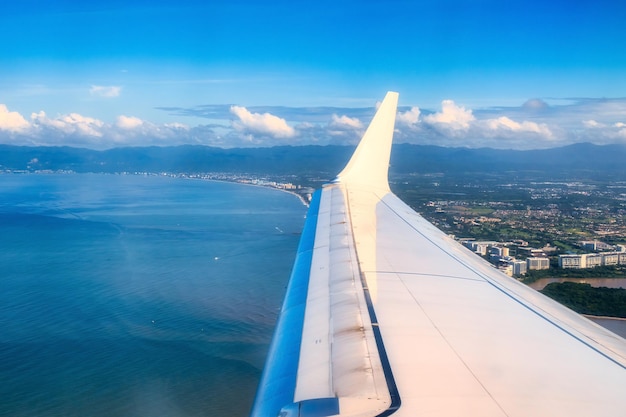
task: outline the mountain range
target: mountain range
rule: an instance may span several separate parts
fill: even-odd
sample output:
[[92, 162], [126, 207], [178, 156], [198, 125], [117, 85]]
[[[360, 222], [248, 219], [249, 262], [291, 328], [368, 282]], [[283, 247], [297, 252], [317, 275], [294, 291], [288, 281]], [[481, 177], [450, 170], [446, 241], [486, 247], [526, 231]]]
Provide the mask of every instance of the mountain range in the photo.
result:
[[[0, 145], [0, 170], [11, 171], [71, 170], [77, 172], [163, 172], [192, 174], [215, 172], [267, 175], [328, 175], [330, 179], [344, 166], [355, 148], [347, 146], [286, 146], [263, 148], [220, 148], [188, 145], [171, 147], [136, 147], [116, 148], [100, 151], [82, 148], [62, 147], [28, 147]], [[393, 145], [390, 172], [394, 174], [425, 173], [452, 173], [456, 174], [486, 172], [533, 171], [556, 174], [573, 173], [614, 177], [621, 180], [626, 178], [626, 145], [597, 145], [583, 143], [563, 147], [539, 150], [507, 150], [484, 148], [451, 148], [421, 145], [401, 144]]]

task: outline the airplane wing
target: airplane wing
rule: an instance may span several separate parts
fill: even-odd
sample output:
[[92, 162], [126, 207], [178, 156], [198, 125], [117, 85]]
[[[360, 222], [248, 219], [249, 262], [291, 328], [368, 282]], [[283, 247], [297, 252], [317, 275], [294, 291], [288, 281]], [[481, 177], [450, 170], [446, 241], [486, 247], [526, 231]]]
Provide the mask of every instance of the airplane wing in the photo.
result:
[[605, 329], [498, 271], [422, 218], [390, 191], [387, 176], [398, 94], [389, 91], [348, 164], [335, 180], [313, 195], [290, 280], [251, 415], [255, 417], [282, 416], [493, 416], [626, 416], [626, 340]]

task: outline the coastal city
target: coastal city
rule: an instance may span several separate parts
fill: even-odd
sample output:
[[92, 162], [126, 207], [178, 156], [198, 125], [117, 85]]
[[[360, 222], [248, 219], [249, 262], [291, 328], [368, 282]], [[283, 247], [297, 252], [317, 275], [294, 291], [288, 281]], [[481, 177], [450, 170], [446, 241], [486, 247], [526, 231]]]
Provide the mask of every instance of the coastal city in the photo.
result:
[[0, 377], [0, 417], [399, 416], [498, 416], [615, 417], [626, 413], [626, 1], [467, 1], [197, 1], [161, 0], [123, 1], [2, 1], [0, 20]]

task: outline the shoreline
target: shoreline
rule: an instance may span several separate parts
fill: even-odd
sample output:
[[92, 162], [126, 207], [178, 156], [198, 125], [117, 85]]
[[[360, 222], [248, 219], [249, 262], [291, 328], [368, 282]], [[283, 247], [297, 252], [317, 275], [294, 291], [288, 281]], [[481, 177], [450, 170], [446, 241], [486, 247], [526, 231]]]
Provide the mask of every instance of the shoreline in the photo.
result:
[[168, 177], [174, 178], [222, 182], [253, 186], [285, 192], [296, 196], [302, 203], [305, 207], [309, 207], [310, 200], [305, 197], [312, 193], [301, 193], [279, 186], [273, 185], [270, 183], [283, 184], [287, 185], [278, 181], [271, 181], [263, 180], [253, 177], [243, 177], [239, 178], [235, 176], [231, 177], [224, 173], [191, 174], [162, 172], [115, 172], [111, 173], [105, 172], [79, 172], [68, 170], [50, 171], [43, 170], [39, 171], [26, 171], [0, 172], [3, 174], [29, 174], [42, 175], [59, 174], [63, 175], [70, 174], [90, 174], [113, 175], [124, 175]]
[[[273, 185], [270, 183], [256, 183], [253, 181], [265, 181], [252, 178], [242, 178], [240, 179], [236, 178], [220, 177], [216, 178], [208, 174], [196, 176], [194, 175], [185, 175], [187, 174], [177, 175], [173, 174], [171, 177], [191, 179], [198, 179], [208, 181], [224, 182], [258, 187], [267, 189], [271, 189], [287, 193], [297, 197], [305, 207], [309, 208], [310, 201], [302, 194], [295, 191], [278, 186]], [[275, 183], [282, 184], [276, 181], [271, 181]]]
[[310, 203], [303, 195], [297, 192], [278, 187], [270, 185], [256, 184], [244, 181], [231, 180], [223, 179], [218, 179], [206, 178], [205, 180], [220, 182], [232, 183], [249, 186], [258, 187], [266, 189], [270, 189], [279, 191], [293, 195], [297, 197], [305, 207], [309, 207]]
[[[301, 201], [304, 206], [308, 208], [310, 204], [310, 202], [304, 197], [300, 194], [299, 193], [287, 190], [280, 189], [278, 188], [274, 188], [276, 189], [293, 195], [297, 197]], [[272, 188], [274, 187], [270, 187], [268, 188]]]

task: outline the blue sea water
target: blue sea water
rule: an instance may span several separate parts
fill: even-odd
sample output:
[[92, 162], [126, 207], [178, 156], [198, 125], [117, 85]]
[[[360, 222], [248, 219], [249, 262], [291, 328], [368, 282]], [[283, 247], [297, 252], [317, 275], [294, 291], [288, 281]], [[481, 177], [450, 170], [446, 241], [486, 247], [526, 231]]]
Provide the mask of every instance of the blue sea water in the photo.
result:
[[306, 210], [295, 196], [278, 191], [236, 184], [152, 176], [80, 174], [0, 174], [0, 416], [246, 416], [250, 409], [274, 325], [289, 276]]

